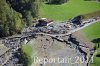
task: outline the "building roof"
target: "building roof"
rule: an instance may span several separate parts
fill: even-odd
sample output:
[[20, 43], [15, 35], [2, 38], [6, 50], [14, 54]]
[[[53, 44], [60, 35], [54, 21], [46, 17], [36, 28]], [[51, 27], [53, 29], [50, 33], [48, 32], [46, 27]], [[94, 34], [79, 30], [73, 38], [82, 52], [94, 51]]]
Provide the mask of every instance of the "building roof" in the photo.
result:
[[53, 20], [45, 18], [41, 18], [40, 20], [39, 18], [39, 22], [44, 22], [49, 23], [53, 22]]
[[41, 26], [47, 26], [53, 23], [53, 20], [45, 18], [41, 18], [37, 21], [40, 23], [36, 24], [36, 27]]

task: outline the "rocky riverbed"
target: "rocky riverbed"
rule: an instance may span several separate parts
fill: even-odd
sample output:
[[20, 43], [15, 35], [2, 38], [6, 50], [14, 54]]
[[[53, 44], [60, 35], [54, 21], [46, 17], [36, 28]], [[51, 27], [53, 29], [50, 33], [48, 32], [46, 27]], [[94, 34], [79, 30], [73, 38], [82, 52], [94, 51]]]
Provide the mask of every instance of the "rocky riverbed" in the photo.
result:
[[[92, 49], [91, 46], [86, 45], [87, 43], [86, 44], [84, 43], [85, 41], [80, 40], [80, 38], [76, 35], [74, 36], [71, 34], [81, 29], [85, 28], [85, 27], [94, 23], [100, 21], [100, 19], [96, 20], [95, 19], [91, 19], [91, 20], [86, 21], [88, 22], [83, 22], [82, 25], [78, 25], [76, 28], [75, 25], [73, 29], [73, 27], [71, 28], [72, 27], [67, 27], [65, 26], [74, 26], [68, 23], [69, 24], [64, 23], [56, 24], [58, 25], [51, 27], [53, 26], [41, 27], [40, 28], [34, 27], [36, 28], [35, 32], [33, 27], [31, 28], [26, 28], [23, 32], [22, 30], [22, 34], [17, 35], [9, 37], [5, 37], [2, 42], [6, 47], [11, 48], [11, 53], [16, 53], [18, 54], [17, 50], [21, 47], [22, 44], [29, 44], [33, 49], [33, 53], [32, 57], [34, 58], [36, 56], [40, 58], [45, 58], [44, 62], [40, 63], [38, 63], [35, 65], [34, 61], [32, 65], [33, 66], [71, 66], [69, 65], [76, 66], [87, 66], [88, 60], [88, 58], [90, 54], [90, 50]], [[5, 64], [5, 66], [13, 64], [16, 66], [18, 62], [18, 58], [16, 58], [17, 60], [16, 62], [15, 59], [16, 56], [12, 56], [13, 60], [9, 60], [12, 62], [10, 63]], [[50, 59], [51, 58], [59, 58], [57, 59], [62, 58], [58, 61], [53, 61], [53, 63], [47, 63], [48, 59]], [[62, 29], [59, 29], [60, 27]], [[62, 31], [63, 29], [64, 31], [64, 32]], [[68, 28], [69, 28], [71, 29], [67, 29]], [[58, 31], [55, 30], [57, 30], [58, 28]], [[67, 32], [65, 31], [67, 30]]]

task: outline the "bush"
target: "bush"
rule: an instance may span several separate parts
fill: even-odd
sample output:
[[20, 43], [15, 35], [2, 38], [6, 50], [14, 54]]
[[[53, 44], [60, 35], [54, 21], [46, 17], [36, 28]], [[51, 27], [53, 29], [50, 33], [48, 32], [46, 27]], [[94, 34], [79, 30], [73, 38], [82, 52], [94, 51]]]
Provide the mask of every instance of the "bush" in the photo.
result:
[[32, 62], [32, 57], [31, 59], [32, 51], [32, 47], [30, 45], [26, 44], [27, 45], [23, 45], [21, 49], [21, 53], [20, 51], [21, 54], [20, 61], [23, 65], [24, 66], [30, 66]]

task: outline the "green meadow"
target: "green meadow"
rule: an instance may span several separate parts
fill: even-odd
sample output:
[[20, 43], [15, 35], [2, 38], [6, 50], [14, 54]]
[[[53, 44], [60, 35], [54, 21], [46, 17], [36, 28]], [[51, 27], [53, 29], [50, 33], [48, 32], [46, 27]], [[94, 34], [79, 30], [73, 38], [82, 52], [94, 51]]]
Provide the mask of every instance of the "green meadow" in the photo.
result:
[[26, 44], [22, 46], [22, 48], [24, 52], [25, 53], [29, 56], [33, 55], [32, 54], [32, 47], [28, 44]]
[[40, 12], [40, 17], [44, 17], [52, 19], [56, 21], [64, 21], [73, 17], [79, 15], [90, 13], [97, 11], [99, 11], [100, 9], [100, 3], [95, 2], [91, 1], [77, 0], [69, 0], [67, 3], [59, 5], [54, 5], [46, 4], [42, 4], [41, 9], [40, 7], [40, 11], [39, 14]]
[[[96, 23], [91, 25], [87, 27], [82, 30], [81, 31], [91, 42], [93, 39], [100, 38], [100, 22], [98, 22]], [[100, 52], [99, 52], [94, 56], [94, 60], [93, 63], [90, 64], [90, 66], [100, 66], [100, 57], [95, 56], [98, 54], [100, 55]], [[96, 47], [98, 45], [94, 43]], [[96, 50], [100, 50], [100, 46], [99, 48]]]
[[92, 61], [94, 62], [89, 65], [91, 66], [100, 66], [100, 57], [95, 56], [98, 54], [100, 55], [100, 52], [96, 54], [93, 59], [95, 59]]
[[100, 22], [96, 22], [98, 23], [95, 23], [87, 27], [82, 30], [81, 30], [83, 34], [85, 34], [86, 37], [90, 40], [97, 39], [95, 38], [100, 38]]

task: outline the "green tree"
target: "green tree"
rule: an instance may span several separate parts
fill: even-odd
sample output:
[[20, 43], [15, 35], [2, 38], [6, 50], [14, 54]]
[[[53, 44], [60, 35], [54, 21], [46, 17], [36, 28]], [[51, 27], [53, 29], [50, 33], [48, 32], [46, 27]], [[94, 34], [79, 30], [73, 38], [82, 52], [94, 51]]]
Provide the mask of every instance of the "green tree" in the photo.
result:
[[97, 45], [94, 45], [98, 48], [99, 48], [100, 40], [100, 38], [95, 38], [97, 39], [94, 39], [91, 41]]
[[27, 45], [22, 45], [20, 52], [21, 56], [20, 54], [20, 61], [23, 65], [24, 66], [30, 66], [32, 62], [32, 57], [31, 59], [32, 53], [32, 47], [30, 45], [26, 44]]
[[22, 66], [27, 66], [31, 65], [32, 61], [31, 63], [32, 60], [31, 57], [26, 54], [28, 53], [25, 53], [22, 49], [21, 51], [20, 54], [21, 52], [20, 58], [20, 62], [24, 65]]
[[27, 14], [26, 19], [26, 25], [28, 26], [32, 25], [32, 22], [33, 18], [30, 11], [27, 11], [26, 16]]
[[43, 0], [7, 0], [10, 4], [12, 8], [18, 12], [20, 12], [25, 20], [26, 23], [28, 27], [30, 24], [27, 24], [28, 23], [32, 23], [29, 21], [32, 21], [28, 19], [31, 17], [31, 19], [39, 16], [39, 10], [41, 3]]
[[[22, 28], [23, 28], [25, 24], [28, 26], [32, 25], [32, 22], [33, 18], [40, 16], [39, 15], [39, 10], [41, 3], [43, 0], [0, 0], [0, 37], [11, 35], [15, 34], [16, 33], [20, 33]], [[23, 21], [24, 19], [24, 23]]]
[[30, 0], [31, 7], [30, 11], [31, 10], [33, 18], [34, 17], [38, 17], [39, 16], [39, 12], [40, 6], [43, 0]]
[[[11, 6], [7, 4], [6, 1], [7, 0], [1, 0], [0, 3], [0, 37], [2, 37], [15, 34], [15, 32], [16, 34], [18, 29], [17, 28], [21, 27], [20, 30], [22, 29], [22, 23], [23, 25], [22, 21], [23, 22], [21, 17], [19, 16], [22, 15], [18, 13], [10, 7]], [[21, 24], [19, 26], [15, 26], [20, 22]], [[16, 18], [17, 18], [17, 19], [16, 20]], [[18, 20], [18, 21], [17, 22], [17, 20]]]

